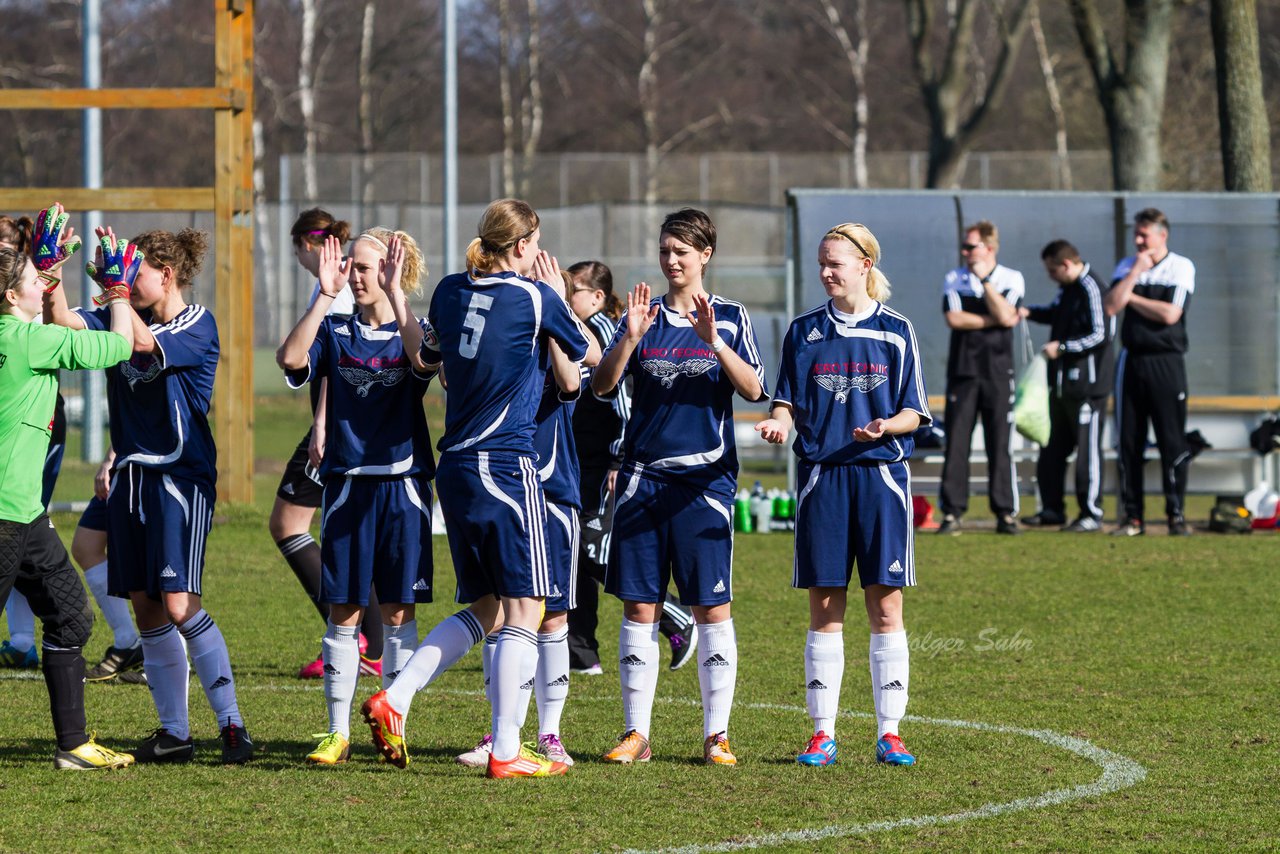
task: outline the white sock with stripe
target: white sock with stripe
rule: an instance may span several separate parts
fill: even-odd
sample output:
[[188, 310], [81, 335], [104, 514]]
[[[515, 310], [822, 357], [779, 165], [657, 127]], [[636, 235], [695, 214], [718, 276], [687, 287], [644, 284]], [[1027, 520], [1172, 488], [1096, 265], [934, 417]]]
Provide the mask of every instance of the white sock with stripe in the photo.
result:
[[494, 653], [501, 629], [486, 635], [482, 649], [482, 669], [485, 698], [492, 705], [494, 699], [492, 689], [493, 679], [492, 662]]
[[619, 646], [619, 666], [625, 730], [635, 730], [645, 737], [649, 737], [653, 704], [655, 695], [659, 669], [659, 623], [637, 623], [624, 618], [620, 629]]
[[807, 635], [805, 654], [806, 705], [808, 713], [814, 724], [814, 733], [823, 732], [834, 738], [844, 666], [843, 635], [841, 631], [827, 633], [810, 630]]
[[386, 698], [393, 709], [402, 715], [407, 714], [414, 696], [465, 655], [485, 635], [479, 623], [469, 611], [463, 610], [452, 615], [435, 626], [423, 640], [394, 681], [386, 690]]
[[232, 724], [243, 727], [243, 720], [238, 707], [234, 679], [229, 659], [229, 653], [222, 633], [209, 615], [202, 608], [178, 629], [186, 641], [192, 664], [202, 685], [207, 699], [214, 712], [219, 728]]
[[180, 634], [171, 623], [140, 632], [144, 655], [144, 670], [161, 727], [179, 740], [190, 736], [188, 709], [188, 684], [190, 669], [187, 657], [187, 651]]
[[112, 645], [120, 649], [128, 649], [138, 645], [140, 638], [134, 624], [128, 600], [108, 595], [107, 561], [104, 561], [84, 571], [86, 583], [113, 633], [113, 641]]
[[735, 689], [738, 658], [733, 620], [729, 619], [718, 623], [702, 623], [698, 625], [701, 652], [698, 676], [701, 690], [704, 716], [704, 738], [717, 733], [727, 732]]
[[538, 733], [559, 735], [562, 712], [569, 692], [569, 672], [568, 629], [567, 625], [554, 632], [537, 634], [538, 654], [535, 687], [539, 722]]
[[502, 628], [494, 651], [492, 669], [492, 710], [493, 756], [502, 762], [514, 759], [520, 751], [520, 731], [527, 709], [536, 667], [537, 645], [536, 632], [509, 625]]
[[330, 622], [322, 643], [322, 656], [324, 663], [324, 691], [329, 717], [329, 732], [338, 732], [349, 740], [351, 707], [356, 693], [359, 673], [359, 656], [358, 626], [339, 626]]
[[905, 714], [908, 699], [909, 677], [909, 651], [905, 629], [895, 632], [870, 635], [869, 660], [879, 738], [888, 733], [897, 734], [900, 721]]

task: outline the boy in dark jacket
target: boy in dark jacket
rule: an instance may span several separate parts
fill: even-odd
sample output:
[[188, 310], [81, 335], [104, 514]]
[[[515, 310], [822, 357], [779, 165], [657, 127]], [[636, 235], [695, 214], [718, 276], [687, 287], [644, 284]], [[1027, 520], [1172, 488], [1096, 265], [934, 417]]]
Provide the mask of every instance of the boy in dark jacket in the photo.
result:
[[[1040, 513], [1023, 521], [1032, 526], [1064, 525], [1061, 530], [1079, 534], [1101, 529], [1102, 449], [1102, 423], [1114, 368], [1114, 352], [1111, 345], [1116, 323], [1104, 313], [1103, 298], [1107, 289], [1091, 272], [1072, 243], [1059, 239], [1047, 244], [1040, 254], [1049, 277], [1059, 284], [1060, 291], [1048, 305], [1019, 308], [1020, 314], [1031, 321], [1050, 325], [1050, 339], [1041, 350], [1048, 360], [1051, 427], [1050, 442], [1042, 448], [1037, 464], [1037, 477], [1041, 506]], [[1077, 450], [1075, 477], [1079, 516], [1065, 526], [1064, 487], [1067, 460], [1073, 449]]]

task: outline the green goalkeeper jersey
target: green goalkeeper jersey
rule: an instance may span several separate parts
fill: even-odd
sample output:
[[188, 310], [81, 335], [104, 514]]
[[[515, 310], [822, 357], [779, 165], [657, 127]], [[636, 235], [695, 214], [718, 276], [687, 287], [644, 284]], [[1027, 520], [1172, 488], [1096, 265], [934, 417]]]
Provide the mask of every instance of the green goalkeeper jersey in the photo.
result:
[[43, 467], [49, 442], [58, 386], [57, 370], [104, 369], [129, 358], [131, 354], [127, 340], [117, 333], [70, 329], [24, 321], [10, 314], [0, 314], [0, 519], [23, 523], [32, 521], [45, 511], [40, 502]]

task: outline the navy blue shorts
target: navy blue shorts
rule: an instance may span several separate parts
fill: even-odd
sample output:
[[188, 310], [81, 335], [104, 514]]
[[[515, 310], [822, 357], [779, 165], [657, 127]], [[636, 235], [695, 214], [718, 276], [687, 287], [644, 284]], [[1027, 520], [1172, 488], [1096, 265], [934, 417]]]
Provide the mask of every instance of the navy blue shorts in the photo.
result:
[[605, 590], [625, 601], [655, 603], [663, 601], [669, 580], [674, 579], [682, 605], [714, 606], [732, 601], [732, 567], [733, 545], [732, 514], [733, 496], [709, 492], [703, 488], [647, 477], [641, 464], [627, 463], [619, 474]]
[[144, 591], [153, 599], [159, 599], [161, 593], [189, 593], [201, 595], [206, 542], [211, 523], [215, 494], [209, 486], [130, 463], [116, 471], [107, 502], [108, 566], [108, 592], [116, 596], [125, 596], [132, 591]]
[[579, 512], [577, 508], [547, 501], [547, 537], [548, 557], [551, 569], [552, 589], [546, 600], [545, 607], [547, 612], [572, 610], [577, 607], [576, 589], [577, 583], [579, 544]]
[[492, 452], [464, 453], [450, 452], [442, 454], [437, 466], [436, 481], [457, 580], [457, 602], [472, 603], [487, 595], [518, 598], [547, 598], [553, 589], [546, 531], [547, 511], [534, 457]]
[[913, 514], [909, 465], [905, 462], [859, 465], [822, 466], [800, 461], [798, 472], [799, 491], [797, 500], [793, 587], [848, 587], [855, 564], [862, 588], [875, 584], [897, 587], [915, 586]]
[[77, 527], [90, 530], [106, 532], [108, 529], [107, 502], [95, 494], [90, 500], [79, 521]]
[[381, 604], [432, 602], [433, 562], [431, 539], [431, 482], [420, 474], [402, 477], [331, 477], [324, 487], [321, 532], [322, 575], [319, 602], [368, 606], [371, 585], [376, 583]]

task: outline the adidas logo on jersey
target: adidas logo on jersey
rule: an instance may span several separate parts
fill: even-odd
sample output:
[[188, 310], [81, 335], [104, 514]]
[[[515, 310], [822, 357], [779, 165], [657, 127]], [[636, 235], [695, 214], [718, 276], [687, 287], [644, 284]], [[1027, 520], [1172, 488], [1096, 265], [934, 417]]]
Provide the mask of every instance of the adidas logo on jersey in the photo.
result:
[[177, 578], [177, 573], [173, 570], [171, 566], [166, 565], [161, 574], [160, 578]]
[[806, 341], [811, 342], [815, 342], [820, 340], [824, 337], [818, 328], [813, 328], [806, 338]]
[[619, 660], [620, 666], [633, 667], [643, 667], [646, 663], [635, 654], [631, 654]]
[[828, 686], [824, 685], [819, 679], [814, 679], [808, 683], [807, 688], [809, 690], [826, 690]]
[[548, 684], [548, 687], [567, 685], [569, 684], [569, 679], [567, 674], [563, 674]]
[[209, 686], [209, 690], [213, 690], [225, 687], [231, 684], [231, 679], [225, 676], [221, 676]]
[[420, 578], [414, 583], [412, 589], [415, 591], [425, 591], [430, 590], [430, 586], [424, 579]]
[[536, 681], [532, 678], [525, 683], [520, 686], [520, 690], [533, 690], [535, 682]]
[[906, 689], [899, 680], [895, 680], [883, 686], [882, 685], [880, 690], [885, 690], [902, 691]]
[[721, 593], [725, 592], [725, 585], [723, 580], [718, 580], [716, 584], [713, 588], [713, 593]]
[[889, 573], [894, 574], [903, 574], [903, 568], [899, 560], [895, 560], [889, 568]]
[[721, 654], [717, 653], [710, 656], [702, 662], [702, 667], [716, 667], [729, 666], [729, 663]]
[[346, 336], [350, 337], [351, 333], [349, 329], [345, 326], [339, 326], [334, 329], [335, 334]]
[[592, 530], [603, 530], [602, 524], [598, 518], [593, 518], [587, 523], [586, 527]]

